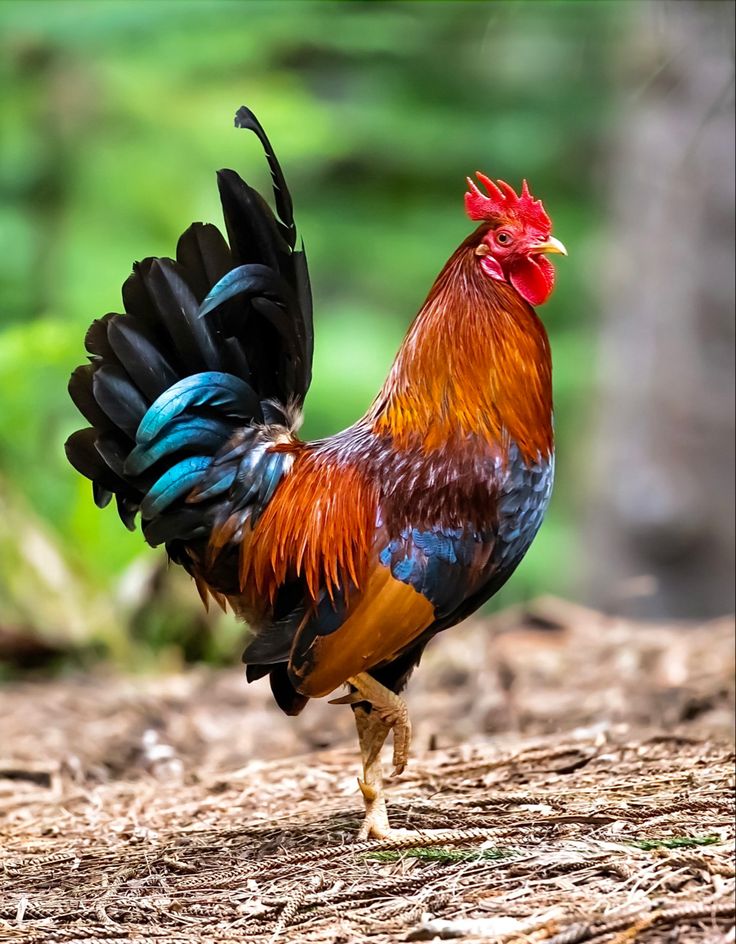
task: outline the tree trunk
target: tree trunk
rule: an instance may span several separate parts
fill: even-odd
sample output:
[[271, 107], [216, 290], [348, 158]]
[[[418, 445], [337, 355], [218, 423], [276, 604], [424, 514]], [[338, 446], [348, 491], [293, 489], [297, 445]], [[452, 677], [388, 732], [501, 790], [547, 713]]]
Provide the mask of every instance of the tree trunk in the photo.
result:
[[596, 436], [601, 443], [591, 477], [588, 538], [589, 594], [596, 603], [638, 616], [708, 616], [734, 609], [734, 232], [733, 4], [724, 2], [673, 2], [638, 4], [632, 21], [636, 39], [624, 44], [628, 60], [619, 63], [621, 83], [626, 88], [616, 146], [612, 148], [609, 171], [612, 227], [598, 257], [605, 267], [601, 353], [602, 394]]

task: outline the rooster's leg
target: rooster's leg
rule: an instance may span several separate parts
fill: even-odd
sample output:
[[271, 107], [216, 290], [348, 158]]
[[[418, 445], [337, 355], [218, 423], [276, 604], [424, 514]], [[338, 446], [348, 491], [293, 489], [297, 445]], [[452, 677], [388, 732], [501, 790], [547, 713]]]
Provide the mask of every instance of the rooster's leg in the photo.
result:
[[368, 711], [361, 705], [356, 705], [353, 710], [361, 750], [363, 766], [363, 779], [357, 780], [365, 803], [365, 817], [358, 835], [358, 841], [373, 838], [384, 838], [389, 835], [390, 829], [383, 786], [383, 775], [380, 752], [391, 727], [383, 721], [374, 710]]
[[[334, 703], [349, 703], [354, 705], [354, 713], [363, 762], [363, 777], [359, 784], [365, 803], [366, 815], [358, 837], [360, 841], [369, 838], [387, 838], [392, 831], [389, 825], [383, 786], [383, 777], [380, 752], [389, 732], [393, 731], [393, 750], [394, 774], [401, 774], [407, 762], [411, 737], [411, 728], [405, 703], [394, 693], [367, 674], [362, 673], [347, 680], [355, 691], [344, 697], [336, 699]], [[371, 705], [369, 711], [363, 705], [366, 701]]]
[[[380, 752], [390, 731], [393, 731], [394, 743], [393, 751], [394, 773], [401, 773], [407, 762], [411, 737], [411, 729], [406, 705], [401, 698], [365, 673], [348, 679], [354, 691], [330, 703], [352, 704], [360, 744], [363, 764], [363, 779], [358, 781], [364, 799], [366, 815], [358, 835], [358, 841], [396, 837], [424, 839], [436, 832], [435, 830], [411, 830], [390, 828], [383, 786], [383, 777]], [[370, 711], [363, 705], [366, 701], [371, 705]]]

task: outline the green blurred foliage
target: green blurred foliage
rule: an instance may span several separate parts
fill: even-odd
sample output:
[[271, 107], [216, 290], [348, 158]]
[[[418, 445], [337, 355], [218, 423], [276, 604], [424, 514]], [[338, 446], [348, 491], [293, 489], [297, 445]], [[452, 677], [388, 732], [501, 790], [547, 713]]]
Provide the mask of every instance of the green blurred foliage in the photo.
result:
[[[600, 232], [599, 189], [615, 106], [610, 73], [628, 5], [605, 2], [384, 3], [232, 2], [19, 2], [4, 0], [0, 13], [0, 488], [38, 518], [84, 585], [112, 594], [125, 567], [147, 551], [139, 533], [126, 534], [112, 509], [98, 511], [86, 483], [66, 464], [62, 442], [81, 422], [66, 394], [67, 375], [83, 358], [83, 334], [92, 318], [120, 307], [120, 286], [135, 258], [172, 254], [179, 234], [193, 219], [221, 222], [213, 170], [227, 165], [264, 187], [268, 178], [256, 141], [231, 126], [236, 107], [246, 102], [261, 117], [285, 167], [310, 261], [317, 317], [314, 381], [307, 403], [305, 435], [326, 435], [351, 422], [364, 410], [383, 380], [402, 337], [442, 264], [469, 229], [462, 207], [465, 176], [477, 168], [518, 185], [525, 176], [547, 207], [571, 257], [559, 262], [557, 292], [542, 311], [553, 344], [559, 457], [557, 489], [547, 522], [526, 561], [499, 602], [573, 588], [577, 564], [576, 467], [586, 459], [585, 409], [593, 391], [592, 347], [596, 324], [591, 278]], [[0, 574], [0, 597], [10, 593], [8, 573]]]

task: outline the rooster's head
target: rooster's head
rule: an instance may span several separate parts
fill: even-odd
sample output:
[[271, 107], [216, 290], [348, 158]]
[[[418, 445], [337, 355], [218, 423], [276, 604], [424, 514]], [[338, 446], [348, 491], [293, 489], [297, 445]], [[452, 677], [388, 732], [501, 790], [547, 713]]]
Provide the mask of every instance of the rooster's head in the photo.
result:
[[510, 283], [526, 301], [533, 305], [538, 305], [546, 301], [554, 287], [555, 271], [550, 261], [543, 257], [545, 253], [559, 253], [567, 255], [564, 245], [551, 234], [551, 222], [540, 200], [533, 199], [525, 179], [522, 184], [521, 195], [517, 194], [511, 186], [501, 180], [494, 182], [478, 171], [477, 178], [485, 189], [485, 193], [468, 177], [469, 190], [465, 195], [465, 208], [470, 219], [490, 224], [477, 232], [480, 238], [475, 250], [480, 268], [487, 277]]

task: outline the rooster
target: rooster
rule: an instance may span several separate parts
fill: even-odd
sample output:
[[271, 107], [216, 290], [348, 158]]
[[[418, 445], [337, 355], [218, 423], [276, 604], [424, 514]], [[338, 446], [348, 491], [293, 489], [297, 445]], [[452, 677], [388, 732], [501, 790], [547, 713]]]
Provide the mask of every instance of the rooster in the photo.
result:
[[567, 253], [551, 233], [550, 218], [524, 182], [519, 194], [504, 181], [469, 177], [464, 209], [477, 226], [443, 267], [410, 328], [383, 387], [362, 418], [334, 436], [308, 443], [298, 437], [302, 406], [310, 383], [313, 345], [312, 302], [306, 257], [294, 223], [291, 198], [271, 144], [254, 114], [244, 106], [236, 113], [235, 126], [256, 133], [270, 167], [275, 210], [231, 169], [217, 173], [228, 240], [211, 224], [193, 223], [179, 239], [175, 258], [148, 258], [136, 264], [122, 289], [125, 314], [108, 314], [91, 324], [85, 339], [90, 361], [73, 372], [68, 392], [90, 426], [71, 435], [65, 446], [70, 463], [93, 482], [94, 501], [103, 508], [114, 495], [122, 522], [133, 531], [138, 514], [146, 542], [160, 546], [191, 575], [206, 605], [210, 597], [246, 621], [249, 635], [243, 657], [248, 682], [268, 676], [275, 702], [288, 715], [299, 714], [309, 701], [347, 685], [348, 693], [334, 701], [353, 706], [364, 775], [359, 781], [366, 809], [360, 837], [384, 837], [390, 834], [379, 751], [392, 731], [395, 774], [406, 765], [412, 730], [401, 692], [431, 638], [472, 613], [499, 590], [519, 564], [542, 522], [553, 484], [551, 361], [547, 333], [532, 308], [548, 299], [556, 276], [546, 253]]

